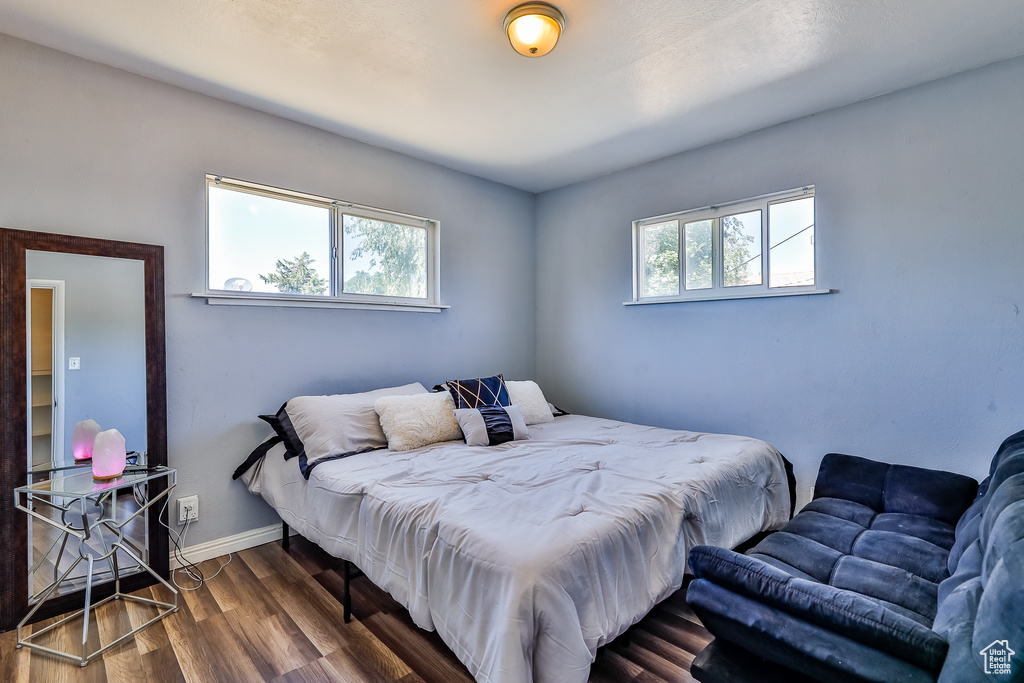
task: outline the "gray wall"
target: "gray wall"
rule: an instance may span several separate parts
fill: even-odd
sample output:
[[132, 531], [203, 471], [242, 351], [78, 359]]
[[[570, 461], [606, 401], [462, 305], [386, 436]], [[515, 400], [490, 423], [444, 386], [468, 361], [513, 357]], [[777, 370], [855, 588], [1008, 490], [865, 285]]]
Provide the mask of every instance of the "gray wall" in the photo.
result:
[[[980, 475], [1000, 438], [1024, 425], [1024, 292], [1018, 264], [1024, 260], [1024, 129], [1018, 123], [1024, 107], [1024, 60], [1017, 59], [538, 196], [532, 195], [0, 35], [0, 226], [164, 244], [166, 252], [169, 462], [179, 468], [179, 493], [202, 496], [202, 517], [188, 541], [198, 543], [276, 522], [275, 514], [228, 477], [235, 464], [269, 431], [253, 418], [296, 394], [363, 390], [418, 380], [429, 385], [446, 378], [503, 371], [509, 377], [537, 377], [551, 399], [572, 410], [662, 426], [748, 434], [770, 440], [796, 463], [804, 499], [822, 453], [837, 450]], [[209, 172], [428, 216], [442, 221], [442, 300], [453, 308], [441, 314], [305, 309], [209, 307], [187, 295], [204, 287], [204, 174]], [[842, 292], [820, 297], [622, 307], [630, 295], [630, 220], [795, 187], [816, 184], [821, 284]]]
[[[795, 463], [804, 501], [824, 452], [839, 451], [981, 476], [1001, 439], [1024, 426], [1024, 181], [1024, 60], [1017, 59], [748, 135], [538, 196], [537, 210], [538, 286], [538, 374], [551, 398], [573, 411], [662, 426], [751, 435], [769, 440]], [[631, 220], [815, 183], [820, 285], [841, 290], [838, 295], [625, 307], [631, 296]]]
[[[534, 376], [535, 247], [533, 195], [14, 39], [0, 34], [0, 226], [152, 243], [165, 245], [169, 462], [179, 469], [179, 495], [200, 494], [202, 515], [187, 541], [191, 545], [274, 523], [277, 515], [230, 476], [233, 469], [270, 430], [254, 416], [273, 411], [293, 395], [360, 391], [419, 380], [429, 386], [448, 378], [503, 372], [513, 378]], [[205, 231], [205, 174], [209, 172], [426, 216], [441, 221], [442, 301], [453, 308], [439, 314], [322, 309], [212, 307], [187, 295], [204, 287]]]
[[[72, 254], [33, 251], [27, 254], [27, 277], [61, 280], [65, 282], [64, 436], [64, 459], [69, 463], [73, 460], [71, 443], [74, 426], [79, 421], [93, 419], [104, 429], [118, 429], [125, 438], [127, 450], [147, 451], [146, 430], [146, 382], [144, 272], [143, 262]], [[69, 357], [81, 358], [81, 369], [76, 371], [66, 369]]]

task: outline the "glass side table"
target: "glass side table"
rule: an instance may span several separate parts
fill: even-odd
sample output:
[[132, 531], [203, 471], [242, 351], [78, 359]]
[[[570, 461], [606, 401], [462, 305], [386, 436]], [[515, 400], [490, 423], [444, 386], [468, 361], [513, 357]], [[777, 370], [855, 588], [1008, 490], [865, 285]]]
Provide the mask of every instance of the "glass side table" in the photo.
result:
[[[39, 594], [39, 600], [17, 626], [17, 648], [26, 647], [69, 659], [84, 666], [110, 648], [118, 645], [155, 622], [178, 609], [178, 591], [145, 563], [134, 546], [124, 538], [124, 527], [160, 500], [165, 499], [176, 484], [176, 470], [164, 467], [126, 469], [123, 475], [111, 481], [94, 481], [91, 469], [80, 470], [66, 476], [60, 476], [14, 489], [15, 506], [27, 514], [57, 529], [66, 543], [72, 537], [79, 539], [78, 556], [67, 569]], [[156, 607], [160, 610], [155, 617], [90, 654], [87, 649], [91, 613], [109, 600], [128, 600]], [[82, 561], [87, 562], [85, 601], [83, 608], [32, 634], [24, 635], [23, 628], [41, 606]], [[138, 568], [145, 570], [172, 593], [174, 602], [166, 603], [121, 593], [117, 550], [126, 554]], [[84, 617], [80, 654], [58, 651], [30, 641], [80, 616]], [[167, 487], [124, 519], [118, 520], [117, 493], [125, 490], [131, 495], [141, 491], [149, 492], [147, 483], [166, 480]], [[109, 564], [115, 586], [114, 594], [94, 604], [90, 603], [96, 562]], [[33, 505], [43, 505], [59, 513], [57, 520], [34, 511]], [[95, 536], [101, 536], [100, 549], [86, 542]], [[108, 544], [103, 535], [111, 536], [113, 540]]]

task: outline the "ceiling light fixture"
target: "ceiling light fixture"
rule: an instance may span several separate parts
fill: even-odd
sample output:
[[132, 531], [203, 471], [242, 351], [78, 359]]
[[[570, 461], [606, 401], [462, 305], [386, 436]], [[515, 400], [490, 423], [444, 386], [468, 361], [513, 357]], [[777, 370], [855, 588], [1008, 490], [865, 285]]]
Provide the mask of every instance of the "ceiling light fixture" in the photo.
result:
[[504, 15], [503, 26], [512, 46], [519, 54], [529, 57], [540, 57], [550, 52], [555, 46], [565, 25], [565, 18], [561, 11], [552, 5], [542, 2], [527, 2], [512, 8]]

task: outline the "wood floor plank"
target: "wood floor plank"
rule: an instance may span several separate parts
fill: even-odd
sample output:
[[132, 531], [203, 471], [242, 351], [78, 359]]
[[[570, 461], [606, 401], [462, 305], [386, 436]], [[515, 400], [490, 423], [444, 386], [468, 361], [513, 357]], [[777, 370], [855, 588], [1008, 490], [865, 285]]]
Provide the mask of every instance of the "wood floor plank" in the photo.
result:
[[[345, 632], [346, 638], [344, 646], [344, 652], [351, 657], [359, 661], [364, 670], [378, 674], [386, 680], [393, 681], [402, 678], [412, 671], [400, 655], [382, 641], [361, 622], [355, 620], [346, 626]], [[334, 664], [333, 654], [327, 658]]]
[[[170, 644], [162, 621], [158, 621], [139, 632], [134, 639], [140, 655], [155, 650], [163, 648], [169, 648]], [[131, 628], [138, 628], [152, 619], [163, 609], [158, 607], [130, 600], [124, 600], [124, 605]], [[139, 597], [173, 604], [173, 597], [166, 588], [159, 588], [152, 587], [142, 589], [134, 594]]]
[[[201, 590], [179, 600], [179, 611], [139, 633], [131, 642], [108, 652], [85, 668], [44, 654], [14, 650], [15, 631], [0, 634], [0, 681], [59, 683], [141, 681], [156, 683], [194, 683], [248, 681], [375, 683], [471, 683], [473, 678], [437, 634], [417, 628], [406, 610], [365, 577], [352, 581], [353, 622], [344, 624], [341, 603], [344, 588], [340, 562], [304, 539], [294, 538], [287, 552], [277, 542], [243, 551]], [[667, 681], [692, 681], [688, 666], [712, 638], [685, 603], [685, 590], [680, 590], [656, 608], [622, 638], [599, 650], [589, 678], [592, 683], [663, 683]], [[103, 606], [90, 635], [91, 650], [117, 636], [117, 629], [138, 627], [156, 613], [157, 609], [123, 600]], [[78, 620], [45, 638], [47, 644], [71, 651], [80, 639], [82, 621]], [[167, 601], [166, 588], [150, 587], [135, 595]], [[212, 576], [225, 557], [201, 565]]]
[[146, 680], [146, 673], [141, 654], [136, 646], [132, 645], [131, 647], [120, 646], [104, 653], [103, 661], [107, 682], [112, 683], [135, 683]]
[[[102, 658], [97, 659], [84, 668], [66, 659], [34, 652], [30, 664], [30, 680], [41, 680], [58, 682], [65, 681], [104, 681], [106, 677]], [[32, 640], [33, 643], [78, 656], [82, 653], [82, 638], [83, 620], [80, 616]], [[99, 636], [94, 617], [90, 622], [88, 637], [86, 643], [86, 654], [94, 652], [100, 647]], [[55, 617], [32, 625], [32, 632], [37, 633], [60, 620], [64, 617]]]
[[673, 594], [659, 605], [655, 608], [664, 610], [699, 626], [703, 628], [698, 617], [694, 613], [685, 600], [685, 588]]
[[398, 681], [398, 683], [427, 683], [419, 675], [414, 672], [412, 672]]
[[[346, 650], [342, 649], [328, 655], [325, 659], [333, 672], [343, 681], [350, 681], [362, 683], [392, 683], [398, 679], [386, 674], [372, 665], [368, 666], [362, 658]], [[410, 669], [405, 669], [410, 673]]]
[[591, 668], [590, 683], [613, 683], [625, 681], [631, 681], [643, 671], [642, 667], [623, 657], [610, 648], [606, 648], [598, 652], [598, 656]]
[[[360, 578], [352, 581], [351, 586], [353, 615], [358, 619], [364, 619], [374, 614], [381, 613], [385, 614], [405, 611], [403, 607], [389, 595], [372, 584], [369, 580]], [[335, 570], [327, 570], [317, 575], [316, 579], [322, 585], [340, 602], [343, 600], [344, 588], [344, 580], [342, 574]]]
[[240, 682], [260, 680], [262, 677], [253, 661], [249, 656], [248, 651], [223, 613], [217, 613], [197, 623], [197, 628], [207, 644], [216, 654], [211, 665], [219, 682], [236, 681]]
[[[308, 577], [303, 581], [286, 581], [278, 575], [269, 575], [261, 582], [310, 641], [323, 656], [329, 654], [344, 646], [342, 632], [344, 623], [341, 606], [336, 604], [336, 610], [332, 610], [317, 598], [316, 592], [324, 593], [317, 583]], [[316, 588], [311, 590], [310, 582]]]
[[189, 683], [204, 683], [217, 681], [212, 664], [214, 652], [208, 648], [187, 604], [180, 604], [178, 612], [168, 615], [162, 622], [181, 672]]
[[222, 575], [210, 583], [210, 590], [216, 597], [221, 591], [216, 586], [225, 581], [231, 582], [234, 598], [226, 598], [222, 607], [228, 612], [228, 605], [232, 599], [237, 599], [238, 603], [232, 607], [231, 611], [256, 619], [266, 618], [276, 614], [284, 614], [283, 609], [263, 585], [260, 580], [240, 557], [236, 557], [232, 563], [226, 566]]
[[631, 633], [631, 645], [644, 649], [656, 655], [678, 667], [687, 671], [696, 655], [668, 641], [662, 639], [637, 626]]
[[393, 614], [378, 614], [373, 615], [364, 621], [369, 629], [387, 646], [405, 661], [417, 661], [419, 665], [415, 670], [429, 683], [451, 683], [457, 681], [470, 683], [474, 680], [466, 669], [443, 644], [439, 648], [426, 637], [425, 632], [408, 623], [404, 623]]
[[0, 634], [0, 681], [8, 681], [12, 683], [25, 683], [29, 682], [30, 661], [31, 655], [28, 649], [16, 649], [17, 641], [17, 630], [12, 630], [5, 633]]
[[276, 543], [270, 543], [242, 551], [238, 554], [258, 578], [262, 579], [275, 575], [286, 580], [301, 580], [308, 579], [309, 575]]
[[206, 577], [212, 577], [216, 575], [219, 580], [208, 580], [206, 585], [221, 611], [226, 612], [244, 607], [248, 602], [246, 593], [236, 584], [235, 577], [239, 575], [229, 569], [234, 565], [243, 565], [241, 561], [232, 556], [230, 562], [226, 562], [221, 558], [202, 563], [200, 567]]
[[[345, 680], [328, 664], [324, 658], [320, 658], [304, 666], [272, 679], [274, 683], [331, 683], [336, 681], [340, 683]], [[361, 683], [355, 679], [352, 683]]]
[[225, 617], [244, 644], [246, 651], [264, 680], [272, 679], [321, 658], [321, 654], [286, 613], [281, 613], [261, 618], [254, 618], [237, 609], [225, 613]]
[[341, 567], [343, 561], [331, 556], [314, 544], [306, 539], [300, 537], [293, 539], [287, 552], [307, 574], [314, 576], [323, 571]]
[[692, 679], [689, 673], [688, 667], [679, 666], [655, 653], [643, 647], [631, 643], [630, 646], [619, 646], [615, 651], [641, 668], [659, 677], [669, 681], [688, 681]]
[[274, 543], [256, 547], [240, 551], [237, 555], [259, 580], [267, 577], [275, 572], [268, 557], [262, 550], [268, 546], [280, 547]]
[[702, 626], [667, 611], [656, 611], [646, 617], [641, 623], [643, 629], [667, 642], [674, 644], [696, 656], [709, 644], [712, 638], [709, 632]]
[[[103, 657], [107, 681], [133, 683], [141, 679], [143, 672], [141, 653], [133, 637], [104, 652]], [[103, 644], [111, 643], [124, 636], [133, 629], [127, 612], [126, 601], [118, 599], [105, 604], [96, 611], [96, 618], [100, 639]]]
[[190, 581], [180, 581], [180, 585], [187, 587], [179, 592], [181, 597], [179, 604], [183, 601], [187, 604], [195, 620], [199, 622], [214, 615], [222, 613], [222, 611], [207, 585], [198, 585]]
[[139, 680], [155, 683], [186, 683], [186, 679], [183, 673], [173, 648], [168, 640], [168, 645], [145, 652], [141, 657], [144, 673], [144, 677]]

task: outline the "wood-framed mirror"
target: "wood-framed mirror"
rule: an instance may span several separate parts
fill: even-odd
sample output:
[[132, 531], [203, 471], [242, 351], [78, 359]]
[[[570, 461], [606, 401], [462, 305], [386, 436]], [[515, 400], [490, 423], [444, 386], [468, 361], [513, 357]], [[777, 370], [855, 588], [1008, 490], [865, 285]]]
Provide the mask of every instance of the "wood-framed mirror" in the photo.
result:
[[[25, 485], [34, 471], [74, 461], [70, 454], [71, 427], [79, 418], [115, 404], [126, 404], [138, 417], [103, 417], [124, 428], [129, 450], [139, 451], [147, 465], [167, 465], [163, 246], [0, 228], [0, 404], [3, 416], [0, 420], [0, 632], [13, 628], [29, 610], [34, 591], [30, 583], [30, 567], [40, 564], [29, 541], [32, 530], [28, 516], [15, 508], [13, 488]], [[148, 513], [140, 532], [145, 541], [149, 565], [164, 579], [169, 575], [168, 535], [155, 512]], [[71, 372], [102, 356], [107, 347], [114, 358], [105, 364], [103, 378], [122, 371], [145, 377], [122, 376], [108, 382], [89, 380], [96, 391], [107, 389], [107, 394], [84, 395], [72, 385], [86, 374], [76, 374], [67, 383], [61, 376], [70, 364]], [[33, 618], [37, 620], [82, 607], [84, 591], [72, 588], [46, 601]], [[53, 311], [76, 296], [84, 303], [77, 307], [90, 332], [88, 342], [74, 331], [73, 315], [67, 316], [69, 338], [68, 355], [64, 356], [64, 314]], [[103, 300], [111, 311], [136, 310], [136, 318], [120, 326], [92, 304]], [[122, 590], [126, 592], [156, 583], [146, 572], [137, 572], [121, 579]], [[106, 288], [83, 295], [81, 282], [105, 281], [123, 272], [128, 280], [106, 282]], [[112, 581], [93, 586], [93, 602], [114, 592]], [[37, 322], [47, 319], [58, 322], [53, 328], [32, 329], [33, 312]], [[61, 268], [73, 270], [78, 280], [66, 280]], [[128, 336], [137, 339], [134, 347], [119, 346]], [[88, 356], [76, 356], [70, 345], [85, 349]], [[150, 492], [151, 496], [162, 492], [159, 483]], [[110, 394], [110, 386], [127, 387]], [[42, 358], [57, 359], [47, 365]]]

